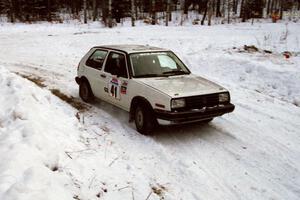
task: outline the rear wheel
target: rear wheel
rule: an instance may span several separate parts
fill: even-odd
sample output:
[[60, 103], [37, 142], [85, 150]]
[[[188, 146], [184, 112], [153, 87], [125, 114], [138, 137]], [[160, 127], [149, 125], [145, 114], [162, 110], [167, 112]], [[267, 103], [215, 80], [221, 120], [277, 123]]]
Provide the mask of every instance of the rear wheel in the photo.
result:
[[83, 79], [80, 83], [79, 88], [79, 95], [84, 102], [88, 102], [88, 103], [93, 101], [94, 97], [94, 96], [91, 89], [89, 84], [88, 81], [84, 80]]
[[152, 110], [152, 108], [148, 108], [150, 107], [142, 104], [140, 104], [136, 107], [134, 115], [135, 123], [137, 131], [144, 135], [151, 135], [153, 131], [157, 124], [157, 122], [154, 116], [154, 114]]

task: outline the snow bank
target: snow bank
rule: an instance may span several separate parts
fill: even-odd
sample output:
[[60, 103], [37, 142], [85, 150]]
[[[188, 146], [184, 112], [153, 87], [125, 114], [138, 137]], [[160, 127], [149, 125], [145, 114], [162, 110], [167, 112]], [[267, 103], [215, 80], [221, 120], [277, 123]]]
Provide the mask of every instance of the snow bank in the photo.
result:
[[232, 88], [237, 87], [251, 90], [277, 99], [291, 103], [298, 106], [300, 105], [300, 91], [299, 87], [300, 73], [300, 66], [296, 63], [300, 63], [300, 57], [293, 57], [289, 59], [285, 59], [283, 55], [266, 54], [258, 53], [238, 53], [235, 51], [229, 50], [229, 54], [216, 53], [215, 51], [210, 50], [202, 52], [203, 55], [192, 58], [190, 56], [186, 57], [191, 61], [191, 68], [195, 73], [204, 74], [209, 78], [226, 85]]
[[9, 73], [3, 66], [0, 66], [0, 94], [2, 98], [0, 98], [0, 181], [0, 200], [9, 200], [26, 199], [30, 200], [37, 199], [61, 200], [72, 199], [72, 190], [73, 184], [70, 179], [66, 174], [60, 172], [69, 159], [64, 151], [71, 151], [84, 146], [79, 142], [80, 136], [79, 128], [72, 108], [67, 107], [63, 110], [57, 105], [61, 104], [57, 98], [52, 96], [50, 92], [39, 88], [29, 81], [23, 79], [14, 74]]

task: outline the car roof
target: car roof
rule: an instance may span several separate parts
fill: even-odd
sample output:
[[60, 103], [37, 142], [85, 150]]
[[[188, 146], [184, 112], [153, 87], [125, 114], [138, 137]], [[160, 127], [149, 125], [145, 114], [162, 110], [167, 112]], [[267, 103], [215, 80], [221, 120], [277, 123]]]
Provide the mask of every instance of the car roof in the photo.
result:
[[93, 48], [104, 48], [108, 49], [119, 50], [125, 52], [129, 54], [131, 53], [148, 52], [166, 51], [170, 51], [167, 49], [162, 48], [146, 45], [104, 45], [102, 46], [96, 46]]

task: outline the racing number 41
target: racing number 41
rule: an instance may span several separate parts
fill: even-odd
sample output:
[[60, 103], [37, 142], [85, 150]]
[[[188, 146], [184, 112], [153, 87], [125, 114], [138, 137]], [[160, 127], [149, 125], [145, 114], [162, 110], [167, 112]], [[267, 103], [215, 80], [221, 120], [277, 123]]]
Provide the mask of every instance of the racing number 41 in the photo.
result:
[[110, 82], [109, 85], [109, 90], [110, 96], [111, 96], [116, 99], [120, 99], [120, 85], [118, 80], [113, 78]]
[[113, 83], [111, 86], [110, 92], [112, 97], [117, 98], [117, 96], [118, 86], [115, 86]]

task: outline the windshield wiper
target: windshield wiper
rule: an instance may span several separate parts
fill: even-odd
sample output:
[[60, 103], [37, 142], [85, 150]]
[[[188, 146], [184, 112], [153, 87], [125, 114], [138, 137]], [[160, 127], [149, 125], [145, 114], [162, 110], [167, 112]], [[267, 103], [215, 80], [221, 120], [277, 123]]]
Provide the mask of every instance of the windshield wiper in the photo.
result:
[[134, 78], [139, 78], [154, 77], [167, 77], [167, 75], [163, 74], [146, 74], [142, 75], [134, 76]]
[[175, 71], [171, 71], [163, 72], [163, 74], [170, 74], [179, 75], [184, 74], [188, 74], [190, 73], [180, 70], [173, 70]]

